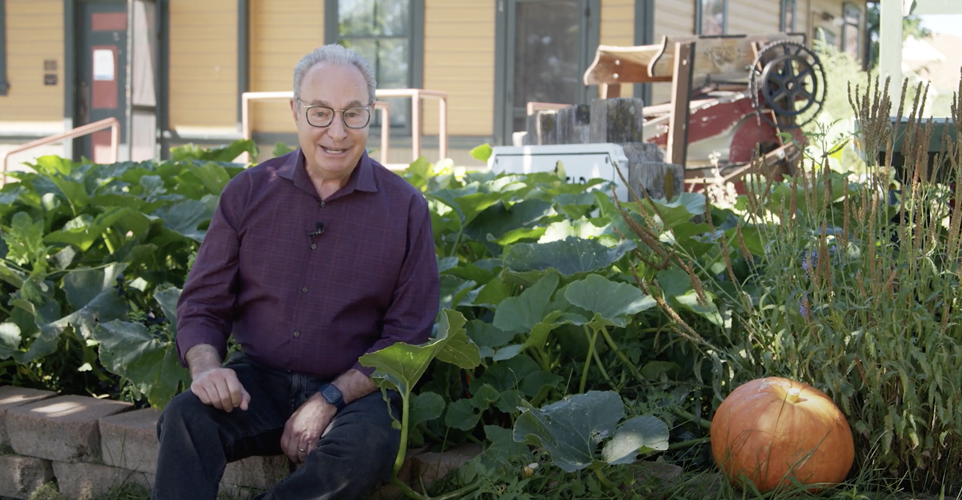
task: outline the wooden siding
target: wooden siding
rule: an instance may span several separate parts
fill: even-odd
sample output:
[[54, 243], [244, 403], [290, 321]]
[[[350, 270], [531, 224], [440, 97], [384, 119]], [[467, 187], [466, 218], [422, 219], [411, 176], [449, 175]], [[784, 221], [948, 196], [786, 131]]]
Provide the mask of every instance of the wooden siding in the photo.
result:
[[[448, 131], [449, 135], [493, 136], [494, 124], [495, 47], [495, 0], [425, 0], [424, 41], [424, 65], [423, 88], [448, 92]], [[435, 99], [424, 100], [423, 115], [424, 134], [435, 136], [438, 132], [438, 105]]]
[[[293, 91], [293, 71], [296, 64], [303, 56], [324, 43], [324, 1], [314, 0], [250, 0], [250, 66], [251, 70], [250, 89], [254, 91]], [[282, 101], [268, 101], [252, 104], [253, 131], [262, 132], [291, 133], [296, 132], [288, 102]]]
[[236, 128], [238, 114], [237, 103], [237, 2], [233, 0], [169, 0], [170, 24], [169, 113], [170, 127], [174, 130], [207, 130], [216, 129], [222, 132]]
[[777, 33], [780, 27], [781, 11], [780, 0], [770, 0], [766, 2], [754, 0], [729, 0], [728, 11], [728, 34], [758, 34]]
[[[599, 43], [603, 45], [624, 46], [634, 46], [634, 0], [601, 0], [600, 34]], [[621, 97], [633, 97], [634, 85], [622, 85], [621, 92]]]
[[[64, 47], [63, 0], [6, 0], [6, 76], [10, 87], [6, 96], [0, 96], [0, 119], [6, 126], [13, 122], [27, 122], [33, 124], [19, 130], [25, 132], [35, 131], [41, 124], [44, 132], [61, 131], [64, 112]], [[57, 85], [44, 85], [44, 60], [54, 60], [57, 64]]]

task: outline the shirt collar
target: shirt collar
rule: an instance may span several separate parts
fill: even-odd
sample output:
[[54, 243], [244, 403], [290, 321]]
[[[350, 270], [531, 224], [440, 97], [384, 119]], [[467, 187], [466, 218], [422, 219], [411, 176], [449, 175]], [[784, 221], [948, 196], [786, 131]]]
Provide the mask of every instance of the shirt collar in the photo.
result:
[[[289, 154], [277, 171], [279, 176], [290, 180], [299, 188], [309, 193], [316, 195], [316, 190], [306, 170], [306, 161], [302, 149], [298, 148]], [[339, 190], [335, 196], [339, 197], [355, 191], [374, 192], [378, 191], [374, 177], [374, 169], [371, 159], [365, 150], [359, 160], [346, 185]]]

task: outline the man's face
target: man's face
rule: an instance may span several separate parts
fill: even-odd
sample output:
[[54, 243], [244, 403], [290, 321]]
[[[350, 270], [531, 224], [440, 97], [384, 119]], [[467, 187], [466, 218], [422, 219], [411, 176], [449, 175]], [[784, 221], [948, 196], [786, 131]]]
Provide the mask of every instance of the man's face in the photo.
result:
[[306, 112], [309, 106], [324, 106], [337, 110], [342, 110], [368, 106], [371, 101], [363, 75], [355, 66], [341, 66], [322, 63], [314, 66], [305, 74], [301, 83], [299, 101], [295, 99], [291, 104], [300, 146], [305, 156], [309, 172], [322, 174], [326, 177], [344, 177], [350, 175], [365, 150], [370, 125], [357, 129], [346, 128], [341, 111], [337, 111], [331, 124], [326, 127], [314, 127], [307, 122]]

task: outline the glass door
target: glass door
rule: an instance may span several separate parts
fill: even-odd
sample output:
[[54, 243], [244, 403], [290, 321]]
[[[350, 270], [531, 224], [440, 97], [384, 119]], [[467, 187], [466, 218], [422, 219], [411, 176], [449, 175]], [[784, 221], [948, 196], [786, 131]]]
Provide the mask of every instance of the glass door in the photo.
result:
[[598, 42], [599, 0], [498, 0], [499, 34], [503, 36], [504, 43], [498, 53], [496, 63], [499, 87], [496, 91], [495, 140], [501, 144], [511, 145], [511, 133], [526, 130], [526, 106], [528, 102], [546, 102], [568, 104], [587, 103], [594, 90], [583, 86], [582, 77], [593, 58]]

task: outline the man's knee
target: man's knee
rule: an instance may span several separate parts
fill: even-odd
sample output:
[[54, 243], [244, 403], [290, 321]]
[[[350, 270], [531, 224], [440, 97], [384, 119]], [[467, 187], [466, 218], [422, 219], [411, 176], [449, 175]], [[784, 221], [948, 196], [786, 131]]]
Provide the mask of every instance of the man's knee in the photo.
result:
[[200, 412], [204, 412], [204, 404], [189, 389], [177, 395], [168, 402], [158, 419], [156, 431], [160, 438], [164, 429], [171, 425], [178, 425], [184, 422], [186, 415], [196, 415]]

